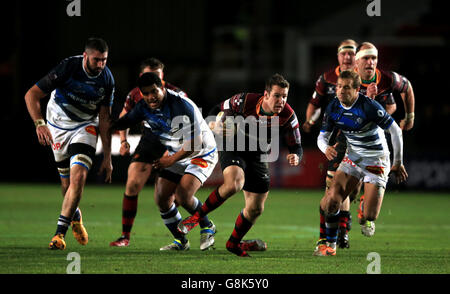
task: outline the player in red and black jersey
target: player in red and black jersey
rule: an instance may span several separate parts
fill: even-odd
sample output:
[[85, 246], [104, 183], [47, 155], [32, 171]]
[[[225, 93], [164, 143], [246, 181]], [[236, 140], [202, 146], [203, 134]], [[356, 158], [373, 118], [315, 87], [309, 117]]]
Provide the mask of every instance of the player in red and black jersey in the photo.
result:
[[[132, 158], [128, 171], [127, 181], [123, 200], [122, 215], [122, 235], [116, 240], [110, 243], [110, 246], [123, 247], [129, 246], [130, 234], [137, 211], [138, 195], [144, 186], [151, 174], [153, 161], [160, 158], [166, 150], [166, 147], [162, 145], [157, 137], [153, 135], [150, 129], [144, 124], [143, 133], [146, 134], [145, 139], [141, 139]], [[170, 89], [176, 92], [181, 93], [185, 96], [187, 94], [180, 89], [162, 80], [164, 75], [164, 64], [156, 58], [150, 58], [143, 61], [140, 66], [140, 72], [139, 76], [147, 72], [154, 72], [159, 76], [165, 88]], [[127, 97], [122, 111], [120, 117], [131, 111], [135, 106], [143, 97], [138, 86], [130, 91]], [[119, 131], [121, 143], [120, 151], [120, 155], [124, 156], [130, 153], [130, 146], [127, 140], [128, 129]]]
[[[227, 199], [241, 190], [244, 190], [245, 206], [238, 216], [234, 229], [226, 244], [226, 248], [231, 252], [242, 257], [249, 256], [247, 250], [265, 250], [266, 244], [260, 240], [242, 242], [243, 238], [263, 212], [269, 189], [270, 182], [268, 162], [272, 159], [268, 152], [276, 148], [274, 140], [270, 140], [272, 146], [268, 149], [261, 148], [252, 150], [249, 145], [237, 147], [242, 149], [234, 149], [235, 145], [225, 145], [223, 150], [219, 150], [219, 158], [225, 182], [213, 191], [203, 205], [200, 211], [179, 224], [179, 230], [186, 234], [197, 225], [201, 218], [217, 208]], [[289, 149], [289, 153], [286, 158], [291, 166], [297, 166], [302, 158], [303, 151], [301, 145], [301, 140], [298, 121], [294, 111], [287, 103], [289, 84], [280, 74], [274, 74], [266, 83], [264, 94], [246, 93], [237, 94], [221, 103], [218, 118], [215, 122], [209, 124], [216, 134], [224, 134], [224, 137], [237, 138], [239, 141], [239, 136], [245, 136], [247, 143], [256, 139], [255, 143], [260, 147], [261, 139], [255, 131], [262, 128], [279, 130], [279, 135], [284, 134], [285, 142]], [[228, 122], [231, 117], [235, 122], [241, 120], [256, 125], [245, 128], [239, 123], [235, 131], [236, 126]]]
[[372, 43], [364, 42], [357, 48], [356, 61], [356, 70], [360, 75], [362, 82], [360, 92], [376, 100], [386, 109], [388, 113], [392, 115], [396, 110], [394, 95], [399, 94], [402, 98], [406, 115], [404, 119], [399, 124], [403, 130], [411, 130], [414, 124], [414, 117], [415, 99], [411, 84], [407, 78], [395, 72], [383, 70], [377, 68], [378, 60], [378, 50]]
[[[322, 74], [316, 82], [315, 90], [308, 104], [306, 112], [306, 120], [302, 126], [303, 130], [309, 133], [312, 127], [319, 119], [321, 115], [321, 110], [326, 108], [330, 101], [336, 97], [336, 86], [337, 80], [341, 72], [347, 70], [353, 70], [355, 67], [355, 59], [357, 44], [354, 40], [348, 39], [343, 41], [339, 44], [337, 52], [338, 66]], [[349, 248], [349, 240], [348, 233], [351, 227], [350, 199], [354, 199], [359, 192], [358, 188], [342, 203], [339, 216], [339, 229], [338, 244], [340, 248]], [[347, 143], [343, 134], [339, 131], [334, 131], [330, 139], [330, 145], [335, 146], [338, 155], [332, 160], [328, 161], [326, 181], [326, 192], [330, 185], [336, 171], [345, 154]], [[319, 242], [325, 241], [325, 220], [322, 209], [320, 211], [320, 233]]]

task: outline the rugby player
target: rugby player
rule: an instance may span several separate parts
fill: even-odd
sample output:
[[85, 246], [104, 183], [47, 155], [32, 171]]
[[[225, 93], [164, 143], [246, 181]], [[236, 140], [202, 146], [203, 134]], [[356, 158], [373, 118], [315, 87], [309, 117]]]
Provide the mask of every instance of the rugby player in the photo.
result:
[[[360, 221], [362, 231], [365, 236], [372, 236], [375, 232], [375, 222], [380, 211], [389, 173], [393, 173], [398, 183], [406, 180], [408, 175], [403, 164], [403, 148], [402, 131], [396, 122], [378, 102], [360, 93], [361, 78], [355, 71], [343, 71], [338, 78], [336, 88], [337, 97], [328, 105], [324, 116], [322, 128], [317, 140], [318, 147], [330, 161], [338, 155], [335, 147], [329, 144], [330, 135], [334, 128], [339, 128], [347, 139], [348, 146], [345, 156], [336, 172], [328, 192], [321, 200], [320, 205], [325, 214], [326, 236], [327, 244], [318, 244], [313, 255], [320, 256], [336, 255], [336, 247], [339, 209], [342, 202], [347, 196], [358, 184], [362, 180], [364, 184], [365, 198]], [[390, 166], [389, 148], [384, 133], [384, 129], [391, 134], [393, 149], [393, 166]]]
[[[264, 210], [264, 203], [268, 196], [270, 182], [268, 162], [262, 158], [268, 151], [258, 147], [256, 151], [250, 151], [250, 144], [246, 144], [241, 152], [234, 145], [231, 150], [220, 150], [220, 162], [223, 173], [224, 183], [212, 191], [200, 211], [182, 221], [179, 225], [180, 232], [186, 234], [211, 212], [223, 204], [225, 200], [243, 189], [245, 200], [245, 206], [236, 219], [234, 230], [226, 243], [227, 250], [241, 257], [249, 257], [247, 250], [254, 250], [255, 247], [264, 250], [267, 245], [260, 240], [247, 242], [241, 242], [243, 238], [255, 223]], [[279, 118], [276, 126], [285, 136], [286, 142], [289, 149], [289, 153], [286, 158], [290, 166], [297, 166], [301, 160], [303, 152], [301, 145], [301, 140], [298, 121], [294, 111], [287, 102], [289, 83], [280, 74], [276, 74], [267, 79], [264, 94], [254, 93], [240, 93], [222, 102], [220, 106], [219, 120], [211, 123], [210, 127], [218, 134], [224, 133], [226, 137], [232, 137], [236, 143], [240, 130], [245, 132], [245, 139], [254, 138], [258, 141], [262, 139], [249, 132], [252, 128], [245, 129], [239, 128], [237, 132], [233, 132], [231, 124], [225, 123], [227, 118], [240, 116], [246, 119], [251, 117], [258, 128], [264, 127], [268, 130], [272, 128], [272, 117]]]
[[[103, 160], [99, 171], [106, 174], [105, 182], [111, 182], [112, 167], [111, 158], [111, 134], [109, 130], [111, 121], [111, 107], [114, 96], [114, 78], [106, 64], [108, 56], [108, 46], [104, 40], [97, 38], [89, 38], [86, 43], [83, 55], [66, 58], [26, 92], [25, 99], [28, 111], [35, 124], [37, 136], [41, 145], [51, 145], [61, 180], [63, 199], [61, 214], [58, 219], [56, 232], [49, 245], [49, 249], [66, 249], [65, 236], [70, 224], [73, 233], [78, 242], [83, 245], [88, 244], [88, 235], [83, 223], [80, 211], [78, 207], [85, 184], [87, 175], [95, 156], [98, 131], [103, 145]], [[40, 100], [45, 97], [51, 92], [50, 100], [47, 105], [46, 122], [41, 113]]]
[[[201, 209], [202, 203], [193, 196], [212, 173], [218, 158], [214, 136], [202, 116], [196, 105], [184, 95], [165, 88], [157, 73], [148, 72], [140, 76], [138, 80], [138, 85], [143, 97], [131, 111], [114, 123], [113, 129], [125, 129], [143, 121], [147, 123], [151, 131], [144, 134], [139, 145], [142, 152], [138, 151], [137, 156], [151, 153], [155, 146], [151, 143], [155, 140], [147, 136], [156, 136], [161, 143], [167, 150], [162, 157], [153, 161], [152, 168], [161, 170], [156, 180], [155, 195], [155, 201], [159, 208], [161, 217], [174, 238], [174, 242], [159, 249], [164, 250], [185, 251], [190, 249], [190, 244], [186, 236], [177, 231], [177, 225], [182, 219], [175, 202], [184, 207], [189, 213], [193, 214]], [[200, 222], [202, 227], [200, 249], [205, 250], [214, 245], [215, 224], [206, 217]], [[152, 158], [150, 154], [147, 158]]]
[[[360, 88], [360, 92], [374, 99], [382, 105], [391, 116], [396, 111], [397, 107], [394, 99], [394, 95], [398, 94], [402, 97], [405, 109], [406, 116], [399, 124], [403, 130], [409, 130], [413, 127], [414, 121], [414, 115], [415, 99], [411, 84], [404, 76], [392, 71], [387, 71], [377, 68], [378, 62], [378, 50], [372, 43], [364, 42], [357, 48], [356, 59], [356, 70], [360, 76], [362, 81]], [[362, 209], [364, 201], [364, 194], [360, 198], [360, 206], [358, 210], [358, 218], [361, 219], [362, 215]]]
[[[321, 112], [336, 95], [335, 86], [340, 72], [347, 70], [353, 70], [355, 67], [355, 56], [357, 47], [357, 43], [351, 39], [345, 39], [339, 45], [337, 51], [338, 66], [322, 74], [316, 82], [315, 90], [308, 104], [306, 111], [306, 120], [303, 124], [302, 127], [305, 132], [309, 133], [313, 125], [319, 120]], [[349, 237], [348, 233], [351, 229], [351, 222], [350, 203], [359, 193], [359, 185], [342, 204], [340, 209], [340, 213], [338, 245], [341, 248], [349, 248]], [[326, 188], [325, 192], [326, 194], [336, 171], [345, 153], [347, 144], [344, 135], [339, 131], [334, 131], [330, 139], [330, 145], [336, 144], [337, 156], [328, 162], [326, 180]], [[318, 243], [326, 242], [325, 235], [325, 221], [323, 211], [319, 210], [320, 214], [320, 233]]]
[[362, 82], [360, 92], [377, 100], [387, 111], [391, 116], [396, 110], [396, 106], [394, 96], [397, 92], [402, 98], [405, 111], [405, 118], [399, 123], [403, 130], [412, 130], [414, 123], [414, 118], [415, 98], [411, 83], [407, 78], [393, 71], [388, 71], [377, 68], [378, 60], [378, 50], [371, 42], [364, 42], [358, 46], [356, 56], [356, 70], [360, 75]]
[[[128, 169], [127, 181], [122, 202], [122, 235], [116, 240], [110, 243], [110, 246], [121, 247], [129, 246], [131, 232], [137, 212], [138, 200], [138, 196], [151, 174], [153, 161], [161, 157], [167, 149], [160, 142], [158, 138], [151, 133], [150, 126], [144, 122], [143, 134], [149, 133], [143, 136], [133, 156]], [[141, 62], [139, 76], [147, 72], [153, 72], [157, 74], [161, 80], [164, 87], [187, 97], [186, 93], [177, 87], [163, 80], [164, 74], [164, 64], [159, 60], [155, 58], [148, 58]], [[120, 117], [131, 111], [143, 97], [139, 87], [135, 87], [128, 94], [121, 112]], [[130, 153], [130, 145], [127, 140], [128, 129], [119, 131], [121, 143], [120, 150], [120, 155], [124, 156]], [[152, 148], [147, 147], [152, 144]]]

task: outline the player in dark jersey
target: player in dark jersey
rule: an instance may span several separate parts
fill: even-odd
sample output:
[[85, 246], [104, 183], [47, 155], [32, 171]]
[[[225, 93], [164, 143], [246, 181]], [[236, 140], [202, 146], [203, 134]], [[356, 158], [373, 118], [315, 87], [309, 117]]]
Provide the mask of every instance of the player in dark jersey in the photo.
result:
[[[397, 109], [393, 95], [397, 94], [402, 97], [405, 109], [406, 117], [399, 124], [403, 130], [409, 130], [413, 127], [414, 121], [414, 115], [415, 99], [411, 84], [405, 77], [395, 72], [382, 70], [377, 68], [378, 60], [378, 50], [372, 43], [364, 42], [357, 48], [356, 61], [356, 70], [359, 74], [362, 80], [360, 92], [374, 99], [382, 105], [391, 116]], [[364, 201], [364, 194], [360, 198], [360, 207], [358, 210], [358, 218], [361, 219], [362, 215], [362, 205]]]
[[[27, 107], [31, 117], [35, 123], [36, 131], [40, 144], [52, 146], [57, 168], [61, 179], [62, 191], [64, 198], [56, 232], [49, 245], [49, 249], [65, 249], [65, 235], [70, 224], [73, 234], [80, 244], [85, 245], [88, 241], [88, 235], [82, 221], [81, 213], [78, 207], [88, 172], [94, 160], [98, 129], [103, 145], [104, 157], [99, 171], [106, 171], [106, 181], [111, 182], [112, 167], [111, 160], [111, 135], [109, 131], [111, 107], [114, 95], [114, 79], [106, 64], [108, 53], [108, 46], [104, 40], [96, 38], [89, 38], [85, 46], [85, 50], [82, 56], [74, 56], [65, 59], [32, 87], [28, 91], [25, 96]], [[50, 93], [51, 97], [47, 105], [47, 124], [42, 117], [40, 100]]]
[[394, 94], [398, 94], [402, 97], [406, 115], [404, 120], [399, 123], [403, 130], [409, 130], [413, 127], [414, 121], [414, 117], [415, 99], [411, 84], [409, 80], [396, 72], [383, 70], [377, 68], [378, 58], [378, 50], [372, 43], [364, 42], [357, 48], [356, 61], [356, 69], [361, 78], [362, 82], [360, 92], [374, 99], [382, 105], [386, 109], [388, 113], [392, 115], [397, 109], [394, 98]]
[[[352, 191], [360, 181], [364, 181], [364, 188], [366, 196], [360, 221], [362, 234], [369, 237], [375, 235], [375, 221], [379, 215], [390, 171], [395, 175], [397, 182], [405, 181], [408, 175], [403, 164], [403, 150], [402, 131], [394, 120], [378, 102], [360, 93], [359, 88], [361, 81], [359, 75], [353, 71], [343, 71], [339, 77], [336, 89], [337, 97], [327, 106], [320, 134], [317, 140], [318, 147], [326, 156], [330, 160], [337, 155], [335, 148], [328, 143], [332, 131], [336, 128], [341, 129], [347, 139], [348, 147], [344, 158], [340, 164], [329, 190], [320, 202], [320, 207], [324, 211], [326, 226], [326, 243], [317, 245], [313, 255], [318, 256], [336, 255], [336, 247], [339, 209], [343, 200], [348, 196], [348, 191]], [[385, 130], [391, 134], [393, 149], [393, 164], [391, 169], [388, 145], [385, 136]]]
[[[129, 246], [130, 235], [137, 212], [138, 200], [138, 196], [151, 174], [153, 161], [160, 158], [167, 149], [162, 145], [157, 137], [153, 135], [148, 125], [144, 122], [143, 135], [133, 155], [128, 171], [127, 181], [122, 203], [122, 235], [116, 240], [110, 243], [110, 246], [121, 247]], [[162, 81], [164, 88], [172, 90], [184, 96], [187, 96], [185, 92], [171, 84], [163, 80], [164, 72], [164, 64], [159, 60], [155, 58], [148, 58], [141, 62], [139, 77], [148, 72], [153, 72], [158, 75]], [[143, 97], [139, 87], [135, 87], [127, 95], [122, 112], [120, 114], [121, 117], [130, 112]], [[128, 129], [119, 131], [121, 143], [120, 150], [120, 155], [124, 156], [130, 153], [130, 145], [127, 140]]]
[[[244, 137], [246, 142], [245, 146], [224, 143], [225, 147], [220, 150], [219, 158], [224, 178], [224, 183], [215, 189], [209, 196], [199, 212], [179, 223], [179, 230], [185, 234], [195, 227], [202, 218], [220, 206], [227, 199], [241, 190], [244, 190], [245, 206], [237, 218], [234, 229], [226, 244], [227, 250], [241, 257], [249, 256], [247, 251], [256, 249], [265, 250], [266, 244], [262, 242], [241, 242], [243, 238], [263, 212], [265, 201], [268, 195], [270, 181], [268, 163], [271, 159], [267, 156], [270, 147], [272, 151], [277, 147], [272, 134], [271, 146], [263, 149], [264, 144], [260, 144], [264, 137], [251, 130], [260, 130], [264, 128], [270, 131], [274, 128], [283, 134], [289, 150], [287, 160], [291, 166], [297, 166], [302, 158], [301, 140], [298, 121], [294, 111], [287, 103], [289, 84], [281, 75], [275, 74], [267, 80], [264, 94], [250, 93], [240, 93], [226, 100], [220, 104], [220, 111], [217, 121], [211, 123], [210, 126], [216, 134], [224, 133], [225, 141], [230, 138], [231, 142], [239, 142], [239, 136]], [[248, 129], [244, 124], [240, 124], [236, 127], [229, 119], [235, 122], [241, 119], [250, 122]], [[253, 146], [260, 146], [251, 151], [251, 140], [255, 140]]]
[[[353, 70], [355, 67], [355, 57], [357, 44], [354, 40], [348, 39], [343, 41], [339, 44], [337, 52], [338, 66], [322, 74], [318, 79], [316, 83], [315, 90], [308, 104], [306, 112], [306, 120], [302, 126], [305, 132], [311, 132], [311, 127], [319, 120], [322, 109], [325, 109], [330, 101], [335, 98], [336, 94], [335, 88], [340, 72], [347, 70]], [[346, 198], [340, 209], [340, 215], [338, 244], [340, 248], [349, 248], [349, 238], [348, 233], [351, 228], [351, 224], [350, 201], [354, 199], [359, 192], [359, 188], [351, 193], [350, 197]], [[344, 135], [337, 129], [332, 135], [330, 139], [330, 145], [336, 145], [338, 155], [333, 159], [328, 162], [325, 194], [328, 190], [335, 173], [345, 153], [347, 145]], [[319, 242], [325, 242], [325, 222], [323, 213], [320, 209], [320, 233]]]

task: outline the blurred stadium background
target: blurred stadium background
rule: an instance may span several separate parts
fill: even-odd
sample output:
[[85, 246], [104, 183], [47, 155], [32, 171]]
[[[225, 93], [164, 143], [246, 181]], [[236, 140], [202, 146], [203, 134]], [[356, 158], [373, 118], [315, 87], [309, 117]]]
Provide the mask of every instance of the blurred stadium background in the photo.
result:
[[[416, 117], [414, 129], [404, 134], [405, 148], [405, 162], [410, 176], [408, 182], [394, 188], [405, 190], [450, 190], [450, 155], [445, 141], [450, 114], [450, 103], [446, 88], [450, 27], [444, 2], [432, 0], [393, 1], [381, 0], [381, 16], [368, 17], [366, 9], [371, 2], [362, 0], [346, 1], [274, 1], [249, 0], [245, 1], [170, 0], [160, 1], [81, 1], [81, 16], [68, 17], [66, 10], [71, 1], [15, 1], [7, 4], [1, 12], [2, 44], [0, 58], [0, 88], [2, 92], [2, 114], [0, 118], [2, 129], [1, 160], [3, 168], [1, 182], [59, 182], [50, 148], [42, 148], [37, 142], [34, 127], [25, 107], [24, 95], [28, 88], [65, 57], [81, 54], [85, 40], [91, 36], [100, 36], [108, 42], [110, 49], [108, 64], [116, 81], [116, 96], [113, 109], [117, 117], [128, 91], [134, 87], [140, 61], [148, 57], [156, 57], [165, 63], [165, 79], [185, 90], [206, 114], [212, 106], [238, 92], [247, 91], [262, 91], [265, 78], [276, 72], [283, 74], [291, 83], [289, 100], [300, 120], [304, 121], [306, 106], [314, 89], [315, 80], [323, 71], [336, 66], [336, 45], [345, 38], [373, 42], [379, 49], [379, 68], [396, 71], [407, 77], [412, 83], [416, 98]], [[325, 159], [316, 148], [317, 128], [310, 134], [302, 133], [305, 156], [301, 168], [290, 168], [281, 160], [271, 165], [273, 187], [321, 188], [323, 184]], [[120, 184], [125, 182], [128, 159], [115, 156], [113, 183]], [[94, 171], [90, 173], [90, 182], [101, 182]], [[401, 103], [396, 115], [397, 119], [404, 115]], [[221, 180], [214, 176], [209, 183]]]

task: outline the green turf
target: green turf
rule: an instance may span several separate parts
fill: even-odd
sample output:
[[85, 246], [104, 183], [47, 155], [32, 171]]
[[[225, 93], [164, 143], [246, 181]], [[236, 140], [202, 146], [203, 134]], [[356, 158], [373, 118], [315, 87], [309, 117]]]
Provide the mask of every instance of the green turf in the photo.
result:
[[[153, 189], [149, 186], [140, 194], [138, 211], [131, 239], [131, 245], [127, 248], [111, 248], [108, 243], [119, 237], [121, 230], [121, 206], [124, 186], [98, 186], [90, 184], [86, 187], [81, 204], [85, 224], [89, 234], [89, 244], [83, 247], [77, 243], [69, 230], [66, 238], [67, 248], [63, 251], [49, 251], [47, 246], [55, 230], [62, 199], [58, 185], [1, 184], [0, 192], [0, 273], [64, 273], [71, 260], [66, 260], [69, 252], [78, 252], [81, 257], [81, 273], [135, 273], [230, 274], [248, 273], [259, 274], [342, 273], [365, 274], [370, 261], [366, 260], [369, 252], [377, 252], [381, 258], [381, 274], [450, 273], [450, 219], [448, 210], [450, 206], [450, 194], [387, 192], [378, 221], [375, 236], [371, 238], [362, 236], [356, 217], [356, 204], [352, 204], [353, 228], [350, 233], [351, 249], [338, 251], [335, 257], [313, 257], [312, 253], [318, 236], [318, 205], [323, 191], [305, 190], [274, 190], [270, 192], [263, 214], [245, 238], [260, 238], [268, 242], [268, 250], [264, 252], [251, 252], [252, 258], [239, 258], [227, 252], [224, 245], [232, 230], [237, 216], [243, 205], [243, 193], [236, 195], [209, 216], [217, 225], [216, 249], [203, 252], [199, 250], [199, 229], [194, 229], [190, 234], [191, 250], [186, 252], [160, 252], [159, 248], [171, 242], [172, 238], [163, 224], [153, 200]], [[204, 202], [211, 188], [207, 188], [198, 192], [197, 197]], [[180, 208], [181, 215], [186, 218], [187, 212]]]

